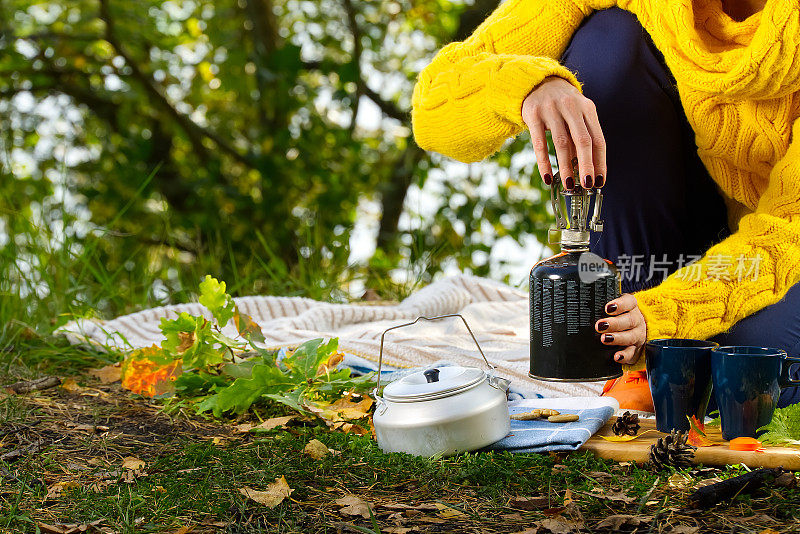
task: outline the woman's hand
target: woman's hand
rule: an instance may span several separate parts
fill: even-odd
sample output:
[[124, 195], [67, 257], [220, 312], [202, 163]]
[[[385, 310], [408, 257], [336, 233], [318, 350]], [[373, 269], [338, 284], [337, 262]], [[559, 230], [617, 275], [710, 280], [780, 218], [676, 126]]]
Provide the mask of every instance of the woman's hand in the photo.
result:
[[645, 319], [638, 306], [636, 298], [632, 295], [626, 293], [608, 303], [605, 309], [609, 316], [595, 323], [595, 330], [601, 334], [601, 342], [606, 345], [614, 345], [624, 347], [623, 349], [615, 353], [614, 358], [618, 363], [635, 364], [647, 339], [647, 328]]
[[[551, 185], [553, 174], [548, 153], [545, 131], [549, 129], [554, 144], [563, 187], [569, 190], [574, 188], [578, 179], [585, 188], [602, 187], [605, 182], [606, 170], [606, 146], [594, 103], [583, 95], [570, 83], [560, 77], [548, 77], [525, 98], [522, 107], [522, 118], [529, 129], [539, 169], [546, 184]], [[573, 176], [572, 160], [577, 156], [579, 177]]]

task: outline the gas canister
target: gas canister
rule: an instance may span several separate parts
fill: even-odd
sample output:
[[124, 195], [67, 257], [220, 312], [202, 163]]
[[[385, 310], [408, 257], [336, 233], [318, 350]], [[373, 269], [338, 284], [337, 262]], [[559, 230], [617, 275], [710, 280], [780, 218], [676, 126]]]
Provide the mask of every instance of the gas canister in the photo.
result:
[[589, 247], [591, 232], [602, 232], [603, 224], [600, 215], [602, 207], [602, 194], [599, 188], [564, 190], [557, 175], [551, 187], [551, 197], [557, 228], [550, 234], [559, 233], [561, 252], [536, 264], [532, 269], [530, 275], [530, 377], [553, 381], [600, 381], [622, 376], [622, 367], [612, 359], [618, 347], [604, 345], [595, 329], [595, 322], [605, 316], [605, 304], [621, 295], [619, 271], [613, 263], [591, 252]]

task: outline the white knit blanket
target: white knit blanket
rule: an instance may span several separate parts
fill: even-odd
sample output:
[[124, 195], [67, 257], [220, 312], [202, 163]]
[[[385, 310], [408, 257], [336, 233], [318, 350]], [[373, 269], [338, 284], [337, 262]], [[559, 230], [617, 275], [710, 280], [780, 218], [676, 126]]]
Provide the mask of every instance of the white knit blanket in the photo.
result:
[[[497, 369], [497, 374], [512, 380], [512, 389], [524, 394], [550, 397], [599, 395], [603, 383], [565, 383], [540, 381], [529, 378], [529, 326], [528, 297], [526, 293], [497, 282], [464, 274], [432, 283], [395, 305], [333, 304], [297, 297], [249, 296], [234, 299], [240, 311], [251, 316], [261, 328], [270, 347], [293, 347], [307, 340], [320, 337], [337, 337], [344, 352], [377, 364], [381, 334], [388, 328], [425, 316], [429, 317], [456, 313], [463, 315], [488, 359]], [[486, 367], [475, 344], [459, 318], [430, 322], [422, 321], [412, 326], [391, 331], [385, 336], [384, 365], [401, 368], [424, 367], [444, 360], [462, 366]], [[162, 317], [176, 317], [181, 311], [200, 316], [206, 310], [197, 303], [152, 308], [111, 320], [82, 319], [70, 322], [59, 330], [74, 343], [90, 343], [122, 349], [138, 348], [160, 343], [163, 338], [158, 324]]]

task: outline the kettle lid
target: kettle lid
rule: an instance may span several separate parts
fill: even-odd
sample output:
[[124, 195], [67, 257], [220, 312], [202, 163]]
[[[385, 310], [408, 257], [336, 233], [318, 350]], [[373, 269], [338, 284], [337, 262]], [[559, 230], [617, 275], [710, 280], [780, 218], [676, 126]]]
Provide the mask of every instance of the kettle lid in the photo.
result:
[[424, 401], [453, 395], [470, 388], [483, 381], [486, 376], [485, 371], [472, 367], [447, 366], [415, 372], [390, 383], [384, 388], [383, 396], [387, 401], [402, 402]]

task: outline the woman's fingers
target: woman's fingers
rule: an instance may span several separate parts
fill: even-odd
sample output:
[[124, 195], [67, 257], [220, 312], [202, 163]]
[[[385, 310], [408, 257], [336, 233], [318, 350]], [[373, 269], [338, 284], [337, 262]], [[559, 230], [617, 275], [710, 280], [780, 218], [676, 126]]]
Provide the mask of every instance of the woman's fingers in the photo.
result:
[[642, 334], [638, 329], [631, 329], [633, 330], [620, 331], [612, 333], [603, 333], [601, 336], [601, 342], [606, 345], [625, 346], [633, 345], [636, 346], [640, 343]]
[[609, 333], [620, 332], [633, 329], [638, 326], [638, 316], [628, 312], [614, 317], [607, 317], [597, 321], [595, 328], [598, 333]]
[[568, 129], [564, 121], [558, 114], [552, 110], [546, 117], [546, 123], [550, 131], [553, 142], [555, 148], [559, 171], [562, 183], [565, 189], [570, 190], [575, 189], [576, 183], [572, 168], [572, 140]]
[[552, 183], [553, 172], [549, 156], [544, 124], [542, 123], [540, 118], [538, 116], [531, 118], [531, 123], [528, 124], [536, 159], [540, 174], [547, 185]]
[[605, 180], [607, 171], [606, 154], [606, 143], [599, 121], [594, 103], [587, 99], [584, 108], [584, 119], [586, 127], [592, 139], [592, 151], [594, 170], [594, 187], [601, 187], [605, 184]]
[[631, 294], [627, 293], [607, 303], [605, 309], [607, 314], [611, 316], [615, 316], [632, 310], [637, 307], [637, 303], [636, 298]]
[[616, 362], [630, 365], [636, 363], [638, 356], [637, 351], [635, 346], [629, 346], [624, 349], [615, 353], [614, 355], [614, 359]]
[[574, 154], [577, 158], [579, 176], [575, 177], [576, 183], [579, 181], [586, 188], [590, 188], [594, 186], [594, 177], [595, 173], [594, 169], [593, 140], [590, 134], [584, 119], [583, 111], [579, 107], [581, 104], [575, 99], [566, 98], [561, 102], [560, 110], [568, 127], [572, 145], [575, 149]]

